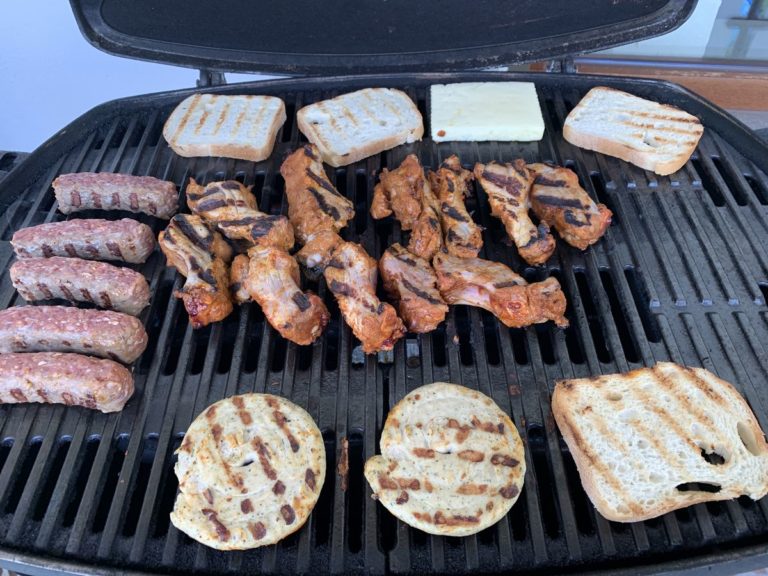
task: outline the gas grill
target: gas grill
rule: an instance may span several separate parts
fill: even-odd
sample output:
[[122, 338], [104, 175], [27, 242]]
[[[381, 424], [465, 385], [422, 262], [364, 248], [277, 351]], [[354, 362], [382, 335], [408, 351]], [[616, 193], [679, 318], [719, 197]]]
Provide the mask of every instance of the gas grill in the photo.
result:
[[[432, 168], [455, 152], [465, 166], [496, 160], [552, 161], [575, 170], [588, 193], [614, 211], [614, 222], [602, 240], [583, 253], [562, 243], [544, 267], [530, 268], [518, 257], [476, 183], [467, 207], [485, 230], [482, 257], [506, 263], [532, 281], [556, 276], [567, 296], [570, 327], [562, 331], [550, 324], [509, 330], [484, 311], [457, 305], [434, 333], [403, 338], [391, 354], [363, 355], [323, 282], [304, 281], [323, 298], [332, 315], [327, 331], [314, 345], [302, 348], [285, 341], [267, 324], [257, 304], [246, 304], [221, 323], [193, 331], [181, 302], [172, 296], [183, 281], [157, 251], [139, 270], [148, 278], [154, 297], [142, 317], [150, 336], [149, 348], [135, 366], [136, 394], [122, 412], [108, 415], [77, 408], [48, 405], [0, 405], [0, 564], [32, 575], [56, 572], [149, 574], [320, 573], [516, 573], [602, 571], [634, 573], [682, 571], [715, 564], [728, 570], [768, 564], [768, 499], [704, 503], [637, 524], [610, 523], [597, 514], [582, 489], [575, 466], [555, 426], [548, 403], [555, 379], [625, 371], [665, 360], [707, 368], [732, 383], [745, 395], [764, 430], [768, 430], [768, 305], [768, 148], [744, 127], [712, 105], [674, 85], [641, 80], [562, 74], [459, 72], [301, 78], [206, 88], [218, 94], [271, 94], [285, 99], [288, 117], [269, 160], [257, 163], [221, 158], [184, 159], [173, 154], [161, 136], [164, 120], [190, 90], [130, 98], [102, 105], [77, 120], [26, 159], [0, 185], [0, 269], [6, 270], [13, 258], [9, 238], [22, 227], [66, 218], [57, 211], [50, 183], [60, 172], [97, 171], [150, 175], [183, 185], [193, 176], [199, 183], [233, 178], [252, 186], [262, 212], [287, 213], [279, 167], [283, 158], [305, 141], [294, 120], [301, 106], [365, 86], [399, 87], [412, 96], [428, 123], [428, 85], [444, 82], [512, 80], [536, 82], [546, 126], [545, 139], [534, 143], [434, 143], [427, 138], [342, 168], [325, 167], [337, 189], [355, 203], [356, 217], [342, 233], [376, 257], [402, 236], [397, 222], [372, 220], [367, 210], [380, 169], [396, 167], [409, 152]], [[191, 420], [214, 400], [245, 392], [267, 392], [287, 397], [309, 411], [324, 435], [328, 466], [325, 486], [307, 525], [275, 546], [240, 552], [218, 552], [200, 545], [175, 529], [169, 520], [177, 489], [173, 457]], [[430, 536], [402, 524], [374, 500], [361, 472], [366, 459], [377, 452], [379, 435], [389, 409], [410, 390], [435, 380], [460, 383], [489, 395], [513, 418], [526, 445], [527, 472], [522, 496], [506, 518], [475, 536], [457, 539]], [[700, 117], [706, 132], [693, 158], [674, 176], [660, 177], [613, 158], [575, 148], [562, 139], [561, 127], [569, 110], [594, 85], [607, 85], [680, 107]], [[0, 308], [22, 304], [5, 272], [0, 279]], [[340, 459], [348, 457], [348, 479], [338, 475]], [[164, 223], [141, 216], [157, 233]]]

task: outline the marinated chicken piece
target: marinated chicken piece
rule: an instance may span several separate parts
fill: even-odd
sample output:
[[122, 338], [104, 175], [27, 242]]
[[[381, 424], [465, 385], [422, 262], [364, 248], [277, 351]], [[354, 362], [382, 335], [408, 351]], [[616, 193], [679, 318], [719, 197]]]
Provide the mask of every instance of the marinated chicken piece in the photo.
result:
[[473, 171], [488, 196], [492, 214], [503, 222], [507, 233], [517, 247], [520, 255], [527, 263], [534, 265], [543, 264], [551, 255], [555, 248], [555, 241], [549, 230], [549, 226], [542, 221], [537, 228], [531, 220], [528, 213], [530, 207], [529, 194], [534, 178], [533, 172], [527, 168], [524, 160], [519, 159], [511, 163], [500, 164], [493, 162], [485, 165], [477, 163]]
[[579, 184], [578, 176], [570, 169], [549, 164], [540, 163], [527, 165], [536, 174], [531, 193], [531, 207], [540, 220], [555, 228], [563, 239], [574, 247], [584, 250], [603, 236], [611, 222], [612, 213], [604, 204], [596, 204]]
[[320, 277], [332, 255], [333, 251], [337, 245], [343, 242], [340, 236], [334, 231], [325, 231], [315, 234], [311, 240], [307, 242], [303, 248], [296, 253], [296, 258], [300, 264], [304, 267], [308, 277], [312, 279], [316, 279]]
[[480, 307], [489, 311], [508, 327], [523, 327], [552, 320], [560, 327], [567, 327], [568, 321], [564, 315], [567, 303], [558, 281], [554, 278], [549, 278], [541, 282], [530, 284], [503, 264], [477, 258], [465, 259], [447, 254], [441, 253], [435, 256], [433, 263], [438, 279], [438, 288], [445, 301], [449, 304], [461, 304]]
[[429, 183], [425, 179], [422, 196], [422, 210], [412, 229], [408, 246], [408, 250], [414, 254], [430, 262], [435, 254], [443, 248], [443, 237], [440, 222], [440, 203], [435, 196]]
[[248, 256], [244, 254], [238, 254], [233, 260], [230, 269], [230, 293], [234, 302], [238, 304], [243, 304], [252, 300], [247, 289], [247, 279], [249, 271], [250, 260]]
[[422, 193], [425, 183], [424, 172], [416, 156], [410, 153], [396, 170], [390, 171], [383, 169], [380, 178], [380, 182], [376, 185], [370, 211], [373, 219], [380, 219], [394, 213], [396, 219], [400, 222], [402, 230], [411, 230], [422, 211]]
[[383, 350], [391, 350], [397, 340], [403, 336], [406, 330], [392, 305], [382, 302], [376, 297], [377, 264], [358, 243], [343, 242], [334, 250], [333, 255], [324, 272], [326, 283], [335, 296], [344, 319], [351, 328], [354, 334], [362, 342], [362, 348], [365, 353], [373, 353]]
[[286, 251], [272, 247], [256, 247], [249, 250], [250, 262], [246, 286], [250, 295], [261, 307], [268, 322], [285, 338], [299, 345], [308, 345], [315, 341], [322, 333], [330, 318], [327, 308], [318, 296], [310, 292], [302, 292], [300, 285], [300, 276], [299, 267], [295, 259]]
[[224, 318], [232, 312], [233, 308], [229, 292], [229, 276], [227, 264], [232, 258], [232, 250], [219, 233], [211, 230], [198, 215], [177, 214], [171, 220], [167, 228], [159, 234], [159, 244], [167, 259], [169, 265], [173, 266], [187, 279], [182, 290], [174, 293], [175, 297], [182, 298], [193, 328], [199, 328]]
[[244, 241], [247, 249], [253, 246], [274, 246], [289, 251], [294, 245], [293, 227], [285, 216], [268, 215], [259, 211], [255, 197], [250, 193], [250, 188], [235, 180], [209, 183], [205, 186], [198, 185], [194, 179], [190, 179], [186, 192], [189, 206], [193, 213], [202, 217], [205, 221], [214, 226], [228, 239]]
[[307, 244], [318, 234], [325, 231], [339, 232], [355, 214], [352, 202], [338, 193], [326, 175], [319, 152], [314, 145], [307, 144], [290, 155], [281, 165], [281, 173], [285, 181], [285, 191], [289, 204], [289, 219], [294, 228], [298, 241], [302, 244]]
[[462, 168], [457, 156], [454, 155], [445, 160], [437, 172], [430, 172], [429, 178], [432, 188], [435, 192], [440, 202], [441, 223], [445, 238], [445, 245], [449, 253], [464, 258], [476, 257], [482, 247], [481, 227], [476, 224], [468, 213], [464, 204], [464, 198], [468, 190], [468, 183], [473, 177], [472, 173]]
[[411, 253], [399, 244], [394, 244], [385, 251], [379, 262], [379, 268], [387, 293], [398, 302], [398, 311], [408, 330], [415, 333], [426, 333], [435, 329], [445, 318], [448, 308], [436, 287], [437, 277], [429, 262]]

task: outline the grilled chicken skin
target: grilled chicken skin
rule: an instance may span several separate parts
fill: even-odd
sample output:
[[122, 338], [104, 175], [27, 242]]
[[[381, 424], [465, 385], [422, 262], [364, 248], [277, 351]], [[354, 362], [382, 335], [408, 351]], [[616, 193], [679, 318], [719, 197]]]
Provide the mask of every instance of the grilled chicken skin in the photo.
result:
[[232, 312], [233, 307], [229, 292], [229, 275], [227, 264], [232, 258], [232, 250], [219, 233], [211, 230], [198, 215], [177, 214], [171, 220], [167, 228], [159, 234], [159, 245], [167, 260], [169, 265], [173, 266], [187, 279], [182, 289], [173, 294], [182, 300], [188, 313], [193, 328], [199, 328], [224, 318]]
[[493, 162], [484, 165], [479, 163], [475, 165], [474, 174], [487, 194], [493, 215], [502, 221], [508, 235], [515, 244], [521, 257], [529, 264], [536, 265], [545, 263], [555, 250], [555, 239], [549, 232], [549, 226], [543, 222], [537, 227], [531, 220], [528, 213], [530, 208], [529, 194], [534, 178], [533, 172], [527, 168], [524, 160], [519, 159], [511, 163], [500, 164]]
[[468, 183], [473, 177], [471, 172], [463, 169], [457, 156], [454, 155], [445, 160], [437, 172], [430, 172], [429, 181], [440, 203], [440, 212], [442, 228], [444, 233], [445, 245], [449, 253], [464, 258], [476, 257], [482, 247], [483, 242], [481, 234], [482, 228], [473, 221], [464, 204], [464, 198], [468, 190]]
[[261, 307], [268, 322], [285, 338], [300, 345], [308, 345], [315, 341], [322, 333], [330, 318], [327, 308], [318, 296], [310, 292], [303, 292], [300, 288], [300, 276], [299, 267], [295, 259], [286, 251], [272, 247], [255, 247], [249, 251], [250, 262], [245, 287], [250, 295]]
[[397, 301], [399, 314], [410, 332], [419, 333], [426, 333], [435, 329], [445, 318], [448, 308], [436, 287], [437, 277], [429, 262], [411, 253], [399, 244], [396, 243], [388, 248], [380, 258], [379, 267], [385, 289], [392, 298]]
[[360, 340], [364, 353], [373, 353], [383, 350], [391, 350], [397, 340], [403, 336], [406, 330], [392, 305], [382, 302], [376, 297], [377, 264], [358, 243], [344, 242], [337, 246], [324, 272], [326, 283], [335, 296], [344, 319], [351, 328], [355, 336]]
[[198, 185], [191, 177], [186, 191], [189, 207], [193, 213], [202, 217], [205, 221], [214, 226], [228, 239], [245, 241], [246, 247], [257, 246], [273, 246], [287, 250], [294, 246], [294, 235], [292, 226], [285, 216], [268, 215], [259, 211], [255, 198], [247, 187], [235, 180], [209, 183], [205, 186]]
[[394, 212], [395, 218], [400, 222], [402, 230], [411, 230], [422, 210], [422, 195], [425, 182], [424, 172], [416, 156], [410, 153], [403, 161], [397, 169], [390, 171], [383, 168], [380, 178], [380, 182], [376, 185], [370, 211], [373, 218], [378, 219], [388, 216]]
[[527, 165], [536, 174], [530, 196], [531, 207], [540, 220], [555, 228], [563, 239], [574, 247], [584, 250], [603, 236], [611, 222], [612, 212], [604, 205], [595, 203], [579, 184], [578, 176], [568, 168], [542, 163]]
[[432, 260], [438, 279], [438, 288], [445, 301], [449, 304], [462, 304], [479, 307], [489, 311], [508, 327], [523, 327], [552, 320], [560, 327], [567, 327], [568, 321], [564, 316], [567, 303], [558, 281], [554, 278], [528, 285], [525, 280], [503, 264], [477, 258], [460, 258], [448, 254], [440, 253]]
[[436, 197], [428, 180], [424, 180], [422, 195], [422, 210], [412, 229], [408, 246], [409, 251], [429, 262], [437, 252], [442, 249], [444, 244], [442, 230], [440, 222], [440, 202]]
[[233, 260], [230, 267], [230, 293], [234, 302], [238, 304], [243, 304], [252, 300], [248, 292], [246, 284], [249, 270], [250, 260], [246, 254], [238, 254]]

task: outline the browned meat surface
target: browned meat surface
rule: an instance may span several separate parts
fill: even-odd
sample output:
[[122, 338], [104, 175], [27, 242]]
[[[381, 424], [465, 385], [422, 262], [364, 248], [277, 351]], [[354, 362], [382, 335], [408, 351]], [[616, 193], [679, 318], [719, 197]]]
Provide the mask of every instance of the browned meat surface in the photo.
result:
[[143, 325], [137, 318], [123, 313], [90, 309], [81, 309], [65, 306], [25, 306], [9, 308], [0, 312], [0, 353], [45, 351], [78, 352], [120, 361], [127, 364], [136, 360], [147, 347], [148, 337]]
[[50, 258], [26, 258], [16, 261], [10, 268], [11, 281], [18, 292], [27, 301], [66, 299], [72, 302], [87, 302], [100, 307], [137, 315], [149, 304], [150, 290], [146, 280], [142, 274], [128, 268], [117, 267], [107, 263], [85, 260], [77, 258], [52, 257]]
[[476, 257], [482, 247], [483, 242], [481, 234], [482, 228], [473, 221], [464, 204], [464, 198], [468, 191], [468, 183], [473, 177], [471, 172], [463, 169], [457, 156], [454, 155], [445, 160], [437, 172], [430, 172], [429, 178], [433, 190], [437, 196], [440, 203], [441, 222], [445, 240], [445, 245], [449, 253], [464, 258]]
[[411, 253], [399, 244], [394, 244], [385, 251], [379, 262], [379, 268], [386, 292], [398, 303], [398, 311], [408, 330], [415, 333], [425, 333], [434, 330], [445, 318], [448, 308], [436, 287], [437, 277], [429, 262]]
[[303, 248], [296, 253], [296, 257], [298, 261], [305, 269], [309, 277], [316, 279], [321, 275], [332, 255], [333, 251], [337, 245], [343, 242], [340, 236], [334, 231], [323, 231], [314, 235], [311, 240], [306, 243]]
[[333, 255], [324, 272], [326, 283], [337, 299], [343, 317], [361, 343], [364, 353], [371, 353], [392, 349], [396, 341], [404, 335], [405, 329], [402, 322], [391, 305], [380, 302], [375, 293], [377, 276], [377, 264], [358, 243], [343, 242], [334, 250]]
[[605, 205], [595, 203], [579, 184], [578, 177], [574, 172], [567, 168], [540, 163], [527, 166], [536, 173], [531, 195], [531, 206], [540, 220], [555, 228], [563, 239], [574, 247], [584, 250], [603, 236], [611, 222], [612, 213]]
[[133, 219], [126, 218], [115, 221], [96, 219], [73, 219], [68, 221], [47, 223], [18, 230], [13, 236], [11, 243], [18, 258], [63, 256], [83, 258], [93, 260], [115, 260], [133, 263], [143, 263], [155, 249], [155, 237], [150, 227]]
[[178, 210], [178, 194], [174, 183], [147, 176], [136, 176], [124, 174], [104, 173], [73, 173], [59, 175], [52, 183], [60, 211], [65, 214], [88, 209], [121, 210], [144, 213], [168, 220]]
[[37, 402], [82, 406], [107, 413], [121, 410], [133, 394], [134, 386], [131, 372], [123, 366], [111, 360], [99, 359], [74, 353], [41, 352], [37, 353], [16, 353], [0, 354], [0, 403], [14, 403]]
[[233, 260], [230, 269], [230, 291], [233, 301], [238, 304], [242, 304], [250, 301], [251, 297], [247, 289], [247, 279], [249, 271], [250, 260], [248, 256], [244, 254], [238, 254]]
[[355, 214], [351, 201], [339, 194], [327, 177], [317, 148], [313, 145], [307, 144], [295, 151], [282, 163], [281, 172], [285, 181], [285, 191], [289, 204], [289, 219], [294, 228], [297, 239], [302, 244], [308, 243], [320, 232], [328, 231], [339, 232]]
[[416, 156], [412, 154], [407, 156], [397, 169], [390, 171], [384, 168], [380, 176], [380, 181], [375, 188], [370, 212], [374, 219], [379, 219], [387, 216], [394, 212], [395, 217], [400, 223], [402, 230], [411, 230], [422, 210], [422, 199], [423, 189], [426, 181], [423, 170]]
[[493, 313], [501, 322], [510, 327], [522, 327], [553, 320], [559, 327], [566, 327], [568, 322], [564, 315], [567, 303], [558, 281], [553, 277], [541, 282], [527, 284], [524, 279], [503, 264], [477, 258], [465, 259], [441, 253], [434, 258], [433, 263], [438, 279], [438, 289], [448, 304], [461, 304], [480, 307]]
[[258, 210], [256, 199], [250, 192], [250, 188], [235, 180], [208, 183], [205, 187], [198, 184], [191, 178], [186, 190], [188, 203], [192, 212], [200, 216], [210, 224], [214, 226], [228, 239], [245, 241], [246, 247], [257, 246], [272, 246], [290, 251], [294, 244], [293, 227], [285, 216], [268, 215]]
[[170, 265], [175, 267], [187, 279], [182, 290], [176, 292], [175, 296], [182, 299], [190, 318], [193, 328], [199, 328], [224, 318], [232, 312], [233, 307], [229, 291], [229, 274], [227, 263], [232, 259], [232, 251], [218, 232], [212, 231], [199, 216], [180, 214], [173, 217], [165, 231], [160, 232], [159, 239], [160, 246]]
[[443, 238], [440, 220], [440, 203], [433, 193], [430, 183], [425, 180], [422, 195], [422, 210], [412, 229], [408, 246], [408, 250], [414, 254], [430, 262], [435, 254], [443, 248]]
[[271, 247], [256, 247], [249, 251], [250, 263], [246, 286], [251, 297], [261, 306], [265, 316], [271, 325], [285, 338], [300, 345], [308, 345], [315, 341], [322, 333], [330, 318], [327, 308], [318, 296], [310, 292], [302, 292], [300, 285], [300, 276], [299, 267], [295, 259], [283, 250]]
[[543, 222], [537, 227], [531, 220], [528, 213], [530, 207], [529, 194], [534, 178], [533, 172], [527, 168], [524, 160], [519, 159], [511, 163], [499, 164], [494, 162], [484, 165], [479, 163], [475, 165], [474, 174], [487, 194], [493, 215], [502, 221], [509, 237], [515, 244], [521, 257], [529, 264], [536, 265], [546, 262], [555, 249], [555, 240], [549, 232], [549, 226]]

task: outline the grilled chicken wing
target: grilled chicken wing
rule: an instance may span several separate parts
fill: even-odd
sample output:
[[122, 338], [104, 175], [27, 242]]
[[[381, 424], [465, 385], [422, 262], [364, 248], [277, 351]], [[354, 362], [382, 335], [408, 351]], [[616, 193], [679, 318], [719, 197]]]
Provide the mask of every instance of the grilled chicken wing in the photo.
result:
[[410, 153], [396, 170], [390, 171], [383, 169], [380, 178], [380, 182], [376, 185], [370, 211], [373, 218], [378, 219], [385, 217], [394, 212], [395, 218], [400, 222], [402, 230], [411, 230], [422, 210], [422, 193], [425, 182], [424, 172], [416, 156]]
[[408, 246], [408, 250], [414, 254], [430, 262], [435, 254], [443, 248], [443, 237], [440, 222], [440, 203], [433, 193], [429, 182], [425, 179], [422, 195], [422, 210], [412, 229]]
[[379, 268], [387, 293], [398, 302], [399, 314], [410, 332], [425, 333], [434, 330], [445, 318], [448, 308], [436, 287], [437, 277], [429, 262], [411, 253], [399, 244], [394, 244], [385, 251], [379, 262]]
[[230, 293], [233, 301], [239, 304], [243, 304], [252, 300], [248, 292], [246, 284], [249, 270], [249, 264], [250, 260], [248, 256], [244, 254], [238, 254], [233, 260], [230, 267]]
[[257, 246], [273, 246], [287, 250], [294, 246], [294, 235], [292, 225], [285, 216], [268, 215], [258, 211], [256, 200], [247, 187], [235, 180], [209, 183], [205, 186], [198, 185], [191, 177], [186, 190], [188, 203], [191, 210], [216, 228], [229, 239], [245, 241], [246, 247]]
[[437, 172], [430, 172], [429, 177], [432, 188], [436, 193], [440, 203], [440, 207], [442, 228], [445, 235], [445, 245], [449, 253], [464, 258], [476, 257], [482, 247], [481, 227], [474, 222], [465, 207], [464, 200], [468, 187], [468, 183], [473, 177], [471, 172], [463, 169], [457, 156], [454, 155], [445, 160]]
[[296, 258], [301, 265], [305, 268], [308, 277], [315, 279], [320, 277], [336, 246], [343, 242], [342, 238], [335, 232], [331, 230], [317, 233], [303, 248], [296, 253]]
[[199, 328], [216, 321], [221, 320], [231, 313], [233, 308], [229, 293], [229, 278], [227, 264], [232, 258], [232, 250], [219, 233], [211, 230], [198, 215], [177, 214], [171, 220], [167, 228], [159, 234], [159, 244], [169, 263], [187, 278], [182, 290], [175, 292], [175, 296], [182, 299], [189, 316], [193, 328]]
[[465, 259], [447, 254], [441, 253], [435, 256], [433, 263], [438, 279], [438, 289], [448, 304], [462, 304], [484, 308], [492, 313], [508, 327], [522, 327], [553, 320], [559, 327], [566, 327], [568, 322], [564, 315], [567, 303], [558, 281], [554, 278], [528, 285], [525, 280], [503, 264], [477, 258]]
[[249, 250], [250, 261], [247, 279], [245, 285], [249, 294], [261, 307], [268, 322], [285, 338], [300, 345], [309, 345], [320, 336], [329, 320], [330, 316], [325, 305], [318, 296], [310, 292], [302, 292], [300, 288], [300, 276], [299, 267], [295, 259], [286, 251], [272, 247], [255, 247]]
[[405, 329], [402, 322], [391, 305], [381, 302], [375, 294], [377, 274], [376, 263], [359, 244], [344, 241], [334, 250], [333, 255], [324, 272], [326, 283], [337, 299], [343, 317], [361, 343], [364, 353], [373, 353], [382, 350], [391, 350], [397, 340], [403, 336]]
[[527, 165], [536, 174], [530, 197], [531, 207], [541, 221], [553, 226], [564, 240], [573, 246], [583, 250], [603, 236], [611, 222], [612, 212], [604, 205], [595, 203], [579, 184], [577, 175], [567, 168], [541, 163]]
[[484, 165], [479, 163], [475, 165], [474, 174], [487, 194], [493, 215], [502, 221], [509, 237], [515, 244], [521, 257], [528, 263], [534, 265], [543, 264], [551, 255], [555, 248], [555, 240], [549, 232], [549, 226], [543, 222], [536, 227], [527, 214], [530, 208], [529, 194], [534, 178], [533, 172], [527, 168], [524, 160], [519, 159], [511, 163], [499, 164], [494, 162]]

